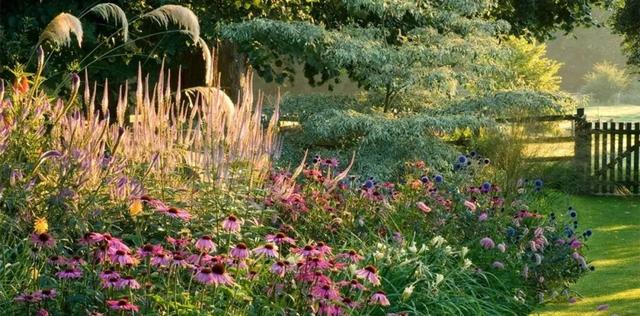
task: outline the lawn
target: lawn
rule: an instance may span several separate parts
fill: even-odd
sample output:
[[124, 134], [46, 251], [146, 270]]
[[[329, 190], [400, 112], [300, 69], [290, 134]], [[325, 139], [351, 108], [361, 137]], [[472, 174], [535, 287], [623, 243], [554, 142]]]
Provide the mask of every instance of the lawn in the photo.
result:
[[590, 106], [585, 108], [585, 110], [587, 117], [590, 121], [606, 121], [613, 120], [617, 122], [636, 122], [640, 121], [640, 105], [635, 105], [619, 104], [621, 105], [603, 106]]
[[[636, 198], [610, 197], [573, 197], [573, 204], [579, 211], [580, 225], [593, 228], [594, 234], [589, 243], [590, 248], [586, 252], [587, 257], [596, 268], [595, 272], [591, 273], [584, 277], [572, 288], [582, 296], [576, 303], [572, 304], [567, 302], [552, 304], [540, 311], [540, 316], [597, 315], [640, 315], [640, 199]], [[606, 311], [596, 311], [596, 307], [605, 303], [611, 307]]]

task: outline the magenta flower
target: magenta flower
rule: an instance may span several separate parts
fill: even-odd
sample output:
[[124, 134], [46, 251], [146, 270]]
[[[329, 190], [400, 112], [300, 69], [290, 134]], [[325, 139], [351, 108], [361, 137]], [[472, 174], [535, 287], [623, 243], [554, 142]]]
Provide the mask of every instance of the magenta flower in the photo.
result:
[[213, 260], [214, 257], [204, 252], [200, 252], [202, 253], [194, 253], [190, 255], [187, 257], [187, 261], [191, 264], [200, 266], [209, 263]]
[[479, 215], [478, 219], [480, 222], [485, 221], [487, 220], [489, 216], [488, 215], [486, 212], [484, 212]]
[[124, 266], [127, 265], [134, 265], [138, 263], [138, 260], [132, 256], [129, 252], [122, 250], [116, 250], [110, 257], [111, 262]]
[[285, 260], [286, 261], [278, 261], [273, 264], [272, 265], [270, 269], [271, 272], [281, 277], [284, 277], [290, 266], [289, 262]]
[[231, 257], [239, 259], [244, 259], [250, 256], [250, 251], [244, 243], [238, 243], [235, 247], [231, 249], [230, 253]]
[[229, 232], [239, 232], [241, 228], [241, 221], [233, 215], [229, 215], [222, 223], [222, 225], [223, 229]]
[[161, 252], [154, 254], [152, 258], [151, 259], [150, 264], [153, 266], [168, 266], [171, 262], [171, 257], [164, 252]]
[[68, 264], [73, 266], [78, 265], [82, 265], [86, 264], [86, 262], [82, 257], [78, 256], [74, 256], [67, 261]]
[[226, 273], [225, 268], [223, 264], [216, 264], [209, 268], [207, 267], [198, 269], [195, 276], [196, 280], [201, 283], [209, 285], [230, 285], [234, 284], [233, 279]]
[[120, 279], [120, 277], [115, 275], [108, 278], [102, 279], [102, 284], [103, 288], [114, 288], [118, 287]]
[[163, 251], [162, 246], [158, 245], [146, 244], [143, 246], [137, 249], [137, 255], [141, 258], [151, 257], [155, 254]]
[[72, 267], [69, 267], [65, 269], [56, 273], [56, 276], [61, 279], [78, 279], [82, 277], [82, 271], [76, 268]]
[[353, 290], [366, 290], [366, 287], [362, 284], [356, 279], [351, 279], [353, 280], [347, 280], [338, 282], [339, 285], [343, 287], [348, 287]]
[[120, 274], [114, 270], [113, 269], [109, 269], [99, 273], [99, 278], [104, 281], [116, 277], [114, 278], [119, 278], [120, 276]]
[[320, 251], [316, 249], [316, 247], [312, 245], [307, 245], [302, 248], [298, 248], [290, 250], [294, 253], [300, 254], [304, 257], [308, 257], [320, 255], [321, 253]]
[[187, 260], [186, 256], [178, 252], [173, 252], [172, 255], [172, 259], [171, 264], [175, 266], [182, 267], [189, 267], [190, 265]]
[[211, 236], [207, 235], [202, 236], [199, 240], [197, 240], [195, 244], [196, 249], [201, 250], [199, 251], [206, 252], [215, 251], [216, 249], [216, 245], [212, 240]]
[[277, 257], [278, 255], [278, 247], [272, 243], [268, 243], [264, 245], [253, 249], [253, 252], [257, 254], [258, 255], [260, 255], [268, 257]]
[[466, 208], [473, 212], [475, 212], [477, 207], [475, 203], [471, 201], [465, 200], [464, 203], [463, 203]]
[[431, 208], [425, 204], [426, 203], [419, 201], [421, 202], [417, 202], [416, 205], [422, 212], [426, 214], [427, 213], [431, 212]]
[[311, 295], [316, 299], [336, 300], [340, 297], [339, 293], [332, 285], [328, 284], [317, 284], [311, 288]]
[[55, 255], [48, 257], [47, 262], [50, 264], [58, 266], [61, 266], [66, 264], [66, 258], [62, 256], [58, 256]]
[[492, 249], [495, 247], [495, 243], [494, 242], [491, 238], [487, 237], [480, 239], [480, 245], [484, 248], [488, 250], [488, 249]]
[[42, 299], [54, 299], [57, 295], [57, 291], [54, 289], [42, 289], [32, 294], [35, 296], [37, 296], [41, 298]]
[[285, 243], [287, 243], [291, 245], [295, 245], [295, 240], [289, 237], [285, 234], [281, 232], [279, 232], [274, 235], [269, 233], [266, 237], [266, 241], [277, 245], [281, 245]]
[[353, 263], [356, 263], [363, 259], [364, 258], [360, 255], [354, 250], [349, 250], [348, 252], [338, 255], [338, 257], [347, 259], [349, 261]]
[[318, 242], [315, 247], [316, 250], [320, 252], [321, 255], [331, 255], [332, 253], [332, 248], [327, 245], [323, 242]]
[[578, 249], [582, 247], [582, 243], [578, 240], [577, 239], [573, 239], [570, 243], [570, 247], [573, 249]]
[[36, 314], [36, 316], [48, 316], [50, 315], [48, 311], [46, 309], [42, 308], [41, 309], [40, 308]]
[[31, 242], [35, 244], [37, 246], [45, 248], [51, 248], [56, 245], [55, 244], [55, 239], [50, 234], [46, 233], [36, 234], [35, 233], [31, 235]]
[[325, 270], [331, 268], [332, 265], [327, 261], [320, 257], [315, 256], [317, 257], [306, 258], [303, 262], [302, 266], [299, 268], [302, 270], [312, 271], [319, 270]]
[[177, 248], [181, 249], [187, 246], [190, 242], [190, 240], [189, 239], [181, 238], [174, 238], [167, 236], [166, 238], [167, 242]]
[[14, 298], [14, 301], [18, 302], [31, 303], [36, 303], [41, 301], [41, 297], [37, 295], [25, 293], [23, 293]]
[[378, 276], [377, 275], [377, 270], [374, 266], [370, 265], [369, 265], [364, 268], [356, 271], [356, 276], [359, 278], [368, 280], [368, 281], [374, 285], [380, 285], [380, 281]]
[[388, 306], [391, 304], [390, 303], [385, 293], [381, 291], [377, 291], [371, 296], [370, 301], [373, 304], [378, 304], [384, 306]]
[[127, 297], [123, 297], [123, 298], [116, 300], [107, 300], [107, 305], [111, 310], [122, 311], [130, 311], [137, 312], [139, 311], [139, 307], [130, 302]]
[[133, 276], [124, 276], [117, 282], [116, 287], [119, 289], [123, 289], [127, 288], [132, 289], [139, 289], [141, 285], [137, 282]]
[[192, 217], [192, 215], [187, 211], [183, 209], [179, 209], [174, 207], [170, 207], [165, 209], [163, 208], [158, 208], [157, 210], [165, 214], [170, 217], [180, 219], [184, 221], [189, 221]]

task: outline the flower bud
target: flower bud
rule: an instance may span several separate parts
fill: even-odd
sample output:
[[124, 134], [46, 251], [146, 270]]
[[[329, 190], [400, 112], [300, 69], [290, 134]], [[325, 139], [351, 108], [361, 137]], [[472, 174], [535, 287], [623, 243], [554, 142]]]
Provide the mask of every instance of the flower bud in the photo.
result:
[[45, 57], [45, 53], [42, 47], [43, 46], [38, 46], [36, 53], [37, 57], [37, 67], [38, 71], [41, 71], [43, 69]]
[[72, 73], [71, 76], [71, 83], [72, 93], [76, 94], [79, 89], [80, 85], [80, 78], [77, 73]]

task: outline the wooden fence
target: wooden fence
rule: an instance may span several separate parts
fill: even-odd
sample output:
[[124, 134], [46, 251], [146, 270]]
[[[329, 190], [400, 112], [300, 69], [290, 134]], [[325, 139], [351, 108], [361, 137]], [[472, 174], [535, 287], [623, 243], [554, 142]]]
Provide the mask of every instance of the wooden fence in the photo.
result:
[[[536, 162], [563, 161], [572, 161], [583, 184], [583, 193], [600, 194], [627, 194], [640, 195], [640, 122], [589, 122], [583, 109], [578, 109], [575, 115], [561, 115], [525, 118], [518, 119], [518, 121], [554, 122], [561, 121], [572, 121], [573, 131], [572, 136], [534, 138], [529, 142], [538, 143], [559, 143], [574, 142], [574, 156], [538, 157], [531, 159]], [[508, 119], [504, 122], [513, 122]]]

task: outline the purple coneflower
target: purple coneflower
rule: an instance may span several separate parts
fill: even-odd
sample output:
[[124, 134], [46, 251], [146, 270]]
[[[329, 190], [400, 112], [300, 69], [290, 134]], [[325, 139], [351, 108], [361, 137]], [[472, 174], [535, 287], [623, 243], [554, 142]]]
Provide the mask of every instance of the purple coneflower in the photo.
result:
[[492, 249], [495, 247], [495, 243], [494, 242], [491, 238], [487, 237], [480, 239], [480, 245], [484, 248], [488, 250], [488, 249]]
[[162, 212], [170, 217], [180, 219], [184, 221], [188, 221], [191, 219], [192, 215], [187, 211], [183, 209], [179, 209], [174, 207], [170, 207], [163, 211], [165, 212]]
[[54, 246], [55, 244], [55, 239], [50, 234], [46, 233], [36, 234], [35, 233], [31, 235], [31, 241], [37, 246], [45, 248], [50, 248]]
[[215, 251], [216, 249], [216, 244], [212, 241], [212, 237], [208, 235], [204, 235], [196, 241], [195, 245], [196, 249], [201, 250], [199, 251], [206, 252]]
[[53, 255], [53, 256], [48, 257], [47, 262], [50, 264], [59, 266], [67, 264], [66, 263], [66, 258], [62, 256]]
[[377, 275], [377, 270], [374, 266], [370, 265], [369, 265], [364, 268], [356, 271], [356, 276], [359, 278], [368, 280], [368, 281], [374, 285], [380, 285], [380, 281]]
[[107, 300], [107, 305], [111, 310], [124, 311], [130, 311], [137, 312], [139, 311], [139, 307], [130, 302], [127, 297], [123, 297], [123, 298], [116, 300]]
[[345, 258], [353, 263], [356, 263], [363, 259], [364, 258], [360, 255], [354, 250], [350, 250], [347, 252], [339, 255], [339, 257], [344, 258]]
[[178, 252], [173, 252], [172, 255], [172, 259], [171, 263], [176, 266], [183, 267], [188, 267], [190, 266], [187, 260], [186, 261], [186, 256]]
[[166, 237], [167, 242], [177, 248], [181, 249], [187, 246], [190, 242], [190, 240], [185, 238], [173, 238], [169, 236]]
[[222, 225], [223, 229], [229, 232], [239, 232], [241, 228], [241, 221], [233, 215], [229, 215], [222, 223]]
[[321, 255], [331, 255], [332, 253], [332, 248], [327, 245], [323, 242], [317, 242], [315, 249], [320, 252]]
[[37, 311], [36, 316], [49, 316], [49, 312], [46, 309], [42, 308]]
[[109, 269], [99, 273], [99, 278], [103, 280], [104, 281], [114, 277], [119, 278], [120, 276], [120, 274], [113, 269]]
[[271, 272], [281, 277], [284, 277], [289, 268], [290, 264], [289, 262], [285, 260], [286, 261], [278, 261], [273, 264], [270, 269]]
[[146, 244], [145, 245], [139, 248], [138, 247], [137, 253], [140, 258], [150, 257], [159, 252], [162, 252], [162, 246], [158, 245]]
[[122, 250], [116, 250], [110, 257], [111, 262], [124, 266], [127, 265], [134, 265], [138, 263], [138, 260], [132, 256], [129, 252]]
[[57, 291], [54, 289], [42, 289], [34, 293], [34, 295], [39, 297], [42, 299], [54, 299], [57, 295]]
[[244, 259], [250, 256], [250, 251], [244, 243], [238, 243], [235, 247], [230, 250], [230, 253], [231, 257], [240, 259]]
[[153, 266], [168, 266], [171, 262], [171, 257], [164, 252], [161, 252], [154, 254], [152, 258], [151, 259], [150, 264]]
[[205, 252], [202, 252], [198, 253], [194, 253], [188, 256], [187, 261], [191, 264], [200, 266], [211, 262], [212, 261], [214, 257]]
[[268, 243], [264, 245], [253, 249], [253, 252], [257, 254], [258, 255], [262, 255], [268, 257], [277, 257], [278, 255], [278, 247], [272, 243]]
[[315, 246], [311, 245], [307, 245], [302, 248], [297, 248], [292, 250], [293, 253], [296, 253], [302, 255], [303, 257], [307, 257], [316, 256], [321, 254], [319, 250], [317, 250]]
[[124, 288], [135, 289], [139, 289], [141, 285], [137, 282], [133, 276], [123, 276], [117, 283], [116, 287], [120, 289], [126, 289]]
[[275, 234], [268, 234], [266, 237], [266, 241], [269, 242], [273, 243], [277, 245], [281, 245], [285, 243], [287, 243], [291, 245], [295, 245], [295, 240], [289, 237], [285, 234], [281, 232], [279, 232], [274, 235]]
[[56, 273], [56, 276], [61, 279], [78, 279], [82, 277], [82, 271], [76, 268], [72, 267], [69, 267], [65, 269]]
[[359, 290], [364, 290], [366, 289], [365, 286], [356, 279], [351, 279], [353, 280], [346, 280], [338, 282], [339, 285], [343, 287], [349, 287], [350, 289]]
[[102, 279], [102, 286], [105, 288], [113, 288], [118, 287], [119, 281], [120, 281], [120, 277], [115, 275], [108, 278]]
[[338, 291], [330, 284], [318, 284], [314, 286], [313, 286], [311, 290], [311, 295], [315, 298], [317, 299], [336, 300], [340, 297]]
[[67, 261], [68, 264], [71, 265], [75, 266], [76, 265], [82, 265], [86, 264], [86, 261], [80, 256], [76, 256], [78, 255], [74, 256]]
[[378, 304], [384, 306], [388, 306], [391, 304], [390, 303], [385, 293], [381, 291], [377, 291], [372, 296], [371, 295], [370, 302], [374, 304]]
[[198, 269], [195, 277], [197, 281], [204, 284], [225, 285], [230, 285], [234, 284], [233, 279], [226, 273], [225, 268], [223, 264], [216, 264], [209, 268], [207, 267]]
[[18, 302], [31, 303], [36, 303], [41, 301], [41, 297], [37, 295], [27, 293], [23, 293], [14, 298], [14, 301]]

